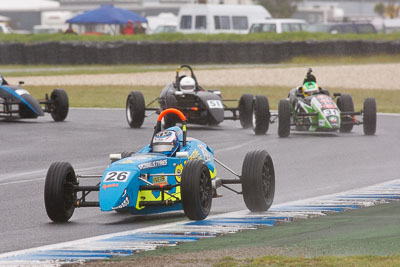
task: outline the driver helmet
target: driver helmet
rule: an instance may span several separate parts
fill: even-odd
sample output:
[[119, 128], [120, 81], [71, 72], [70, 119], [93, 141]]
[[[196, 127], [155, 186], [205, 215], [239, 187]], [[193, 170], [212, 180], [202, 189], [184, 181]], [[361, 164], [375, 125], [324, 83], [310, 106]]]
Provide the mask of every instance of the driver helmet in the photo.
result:
[[302, 91], [305, 97], [310, 96], [318, 92], [319, 90], [319, 88], [316, 82], [310, 81], [305, 83], [304, 82], [302, 89]]
[[169, 130], [163, 130], [155, 135], [153, 139], [153, 152], [162, 153], [168, 156], [172, 156], [177, 150], [179, 146], [179, 142], [178, 135], [175, 131]]
[[187, 93], [194, 92], [195, 90], [195, 80], [191, 77], [185, 77], [181, 79], [180, 84], [180, 89], [183, 93]]

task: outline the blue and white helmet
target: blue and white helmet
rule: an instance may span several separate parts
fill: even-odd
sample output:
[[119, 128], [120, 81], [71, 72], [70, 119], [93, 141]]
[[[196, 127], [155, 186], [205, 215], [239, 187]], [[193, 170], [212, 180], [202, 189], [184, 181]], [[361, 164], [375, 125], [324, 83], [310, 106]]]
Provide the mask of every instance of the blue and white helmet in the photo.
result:
[[153, 152], [162, 153], [169, 156], [173, 155], [177, 150], [179, 146], [179, 142], [178, 135], [175, 131], [169, 130], [163, 130], [155, 135], [153, 139]]

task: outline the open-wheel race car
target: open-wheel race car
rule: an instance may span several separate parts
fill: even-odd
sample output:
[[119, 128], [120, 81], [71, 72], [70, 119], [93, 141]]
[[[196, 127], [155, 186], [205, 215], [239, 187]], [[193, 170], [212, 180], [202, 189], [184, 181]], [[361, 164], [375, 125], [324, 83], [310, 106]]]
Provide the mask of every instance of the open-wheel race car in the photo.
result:
[[[348, 94], [334, 93], [334, 97], [338, 100], [335, 102], [330, 96], [329, 92], [322, 88], [318, 87], [315, 76], [312, 73], [312, 69], [309, 69], [305, 78], [302, 86], [292, 89], [289, 94], [287, 99], [280, 101], [278, 107], [278, 134], [281, 138], [289, 136], [291, 127], [298, 131], [325, 132], [339, 132], [347, 133], [351, 131], [354, 125], [363, 125], [364, 135], [374, 135], [376, 131], [377, 111], [376, 102], [374, 98], [366, 98], [362, 110], [357, 112], [354, 109], [354, 105], [352, 96]], [[357, 119], [356, 116], [362, 116], [362, 120]]]
[[[243, 162], [241, 176], [215, 158], [213, 150], [203, 142], [193, 138], [187, 137], [185, 116], [179, 111], [175, 109], [167, 109], [160, 114], [150, 143], [135, 153], [122, 153], [109, 155], [112, 163], [107, 167], [102, 175], [77, 175], [69, 162], [56, 162], [51, 164], [46, 177], [44, 195], [46, 211], [50, 219], [55, 222], [67, 222], [73, 214], [76, 207], [99, 207], [103, 211], [109, 211], [126, 212], [138, 215], [173, 211], [182, 209], [187, 217], [192, 220], [204, 220], [210, 212], [213, 197], [219, 197], [216, 189], [222, 186], [229, 189], [231, 184], [242, 184], [242, 192], [231, 189], [238, 194], [242, 194], [246, 205], [250, 211], [258, 212], [268, 210], [273, 201], [275, 189], [275, 175], [273, 161], [266, 150], [256, 150], [247, 153]], [[163, 117], [169, 114], [176, 114], [182, 121], [182, 128], [175, 126], [162, 130], [161, 122]], [[237, 177], [232, 179], [224, 179], [217, 176], [216, 163]], [[79, 185], [81, 179], [97, 179], [98, 183], [92, 186]], [[99, 190], [98, 201], [87, 201], [88, 193]]]
[[[250, 94], [243, 94], [238, 102], [238, 107], [232, 108], [223, 103], [226, 102], [238, 101], [231, 99], [223, 99], [220, 90], [205, 90], [199, 85], [196, 77], [191, 67], [187, 65], [182, 65], [176, 71], [175, 82], [167, 85], [161, 92], [160, 96], [146, 105], [143, 94], [139, 91], [133, 91], [128, 95], [126, 103], [126, 116], [129, 126], [133, 128], [139, 128], [143, 123], [146, 116], [145, 111], [153, 111], [159, 113], [163, 110], [170, 108], [175, 108], [181, 111], [186, 116], [188, 124], [211, 125], [217, 125], [225, 120], [239, 120], [243, 128], [252, 128], [256, 134], [264, 134], [268, 131], [270, 119], [269, 103], [267, 97], [262, 95], [254, 96]], [[179, 119], [175, 114], [168, 114], [163, 120], [163, 124], [167, 127], [174, 126]], [[190, 72], [190, 76], [180, 75], [181, 69], [188, 69]], [[159, 107], [155, 108], [150, 107], [155, 102], [159, 102]], [[231, 112], [230, 116], [225, 116], [225, 111]]]
[[64, 121], [67, 116], [69, 109], [69, 103], [67, 93], [62, 89], [54, 89], [49, 97], [46, 93], [45, 99], [41, 100], [35, 99], [27, 90], [22, 88], [21, 85], [25, 83], [20, 80], [19, 85], [9, 85], [0, 73], [0, 118], [12, 119], [35, 118], [39, 116], [44, 116], [44, 112], [50, 113], [54, 121]]

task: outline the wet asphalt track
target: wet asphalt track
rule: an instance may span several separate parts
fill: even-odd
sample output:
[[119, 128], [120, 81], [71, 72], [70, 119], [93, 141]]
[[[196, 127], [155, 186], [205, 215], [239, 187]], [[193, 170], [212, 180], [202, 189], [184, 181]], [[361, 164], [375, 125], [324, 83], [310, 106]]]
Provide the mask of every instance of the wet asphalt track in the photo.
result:
[[[69, 224], [52, 224], [46, 214], [43, 200], [44, 178], [50, 164], [54, 161], [70, 161], [78, 173], [101, 174], [108, 163], [108, 154], [112, 152], [137, 150], [150, 140], [155, 119], [155, 115], [146, 119], [143, 128], [135, 130], [128, 128], [123, 110], [72, 109], [65, 123], [54, 123], [49, 115], [36, 120], [29, 120], [10, 122], [0, 121], [0, 253], [115, 232], [125, 231], [185, 218], [181, 212], [165, 215], [156, 215], [143, 217], [100, 212], [97, 208], [77, 209]], [[225, 121], [219, 127], [209, 128], [195, 126], [189, 127], [189, 135], [203, 140], [215, 150], [216, 157], [240, 173], [242, 162], [246, 152], [255, 149], [263, 148], [269, 151], [274, 161], [276, 174], [276, 188], [275, 203], [279, 203], [339, 192], [399, 178], [400, 150], [400, 116], [378, 116], [377, 136], [363, 136], [362, 126], [355, 127], [351, 134], [314, 134], [292, 133], [288, 139], [277, 138], [277, 124], [271, 125], [267, 135], [263, 136], [255, 136], [251, 130], [242, 130], [239, 122]], [[242, 197], [222, 188], [223, 198], [213, 199], [212, 214], [245, 209]], [[231, 177], [219, 167], [219, 175], [225, 178]]]

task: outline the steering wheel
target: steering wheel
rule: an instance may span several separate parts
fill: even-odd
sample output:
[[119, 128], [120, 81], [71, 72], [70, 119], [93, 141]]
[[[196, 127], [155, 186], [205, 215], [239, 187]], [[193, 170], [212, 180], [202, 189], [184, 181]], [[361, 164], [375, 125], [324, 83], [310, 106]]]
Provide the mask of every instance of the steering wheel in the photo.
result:
[[179, 73], [182, 69], [186, 68], [187, 69], [191, 72], [191, 77], [194, 79], [195, 83], [195, 88], [197, 91], [198, 85], [198, 84], [196, 76], [195, 76], [192, 68], [188, 65], [181, 65], [176, 71], [176, 79], [175, 83], [178, 90], [180, 87], [180, 78]]
[[159, 116], [158, 117], [157, 122], [154, 128], [154, 131], [150, 145], [151, 148], [153, 145], [153, 139], [156, 134], [162, 130], [161, 123], [162, 119], [165, 115], [170, 114], [172, 113], [177, 115], [179, 117], [183, 124], [182, 126], [183, 136], [183, 147], [185, 147], [187, 142], [187, 129], [186, 124], [187, 124], [185, 115], [179, 110], [174, 108], [168, 108], [161, 112]]

